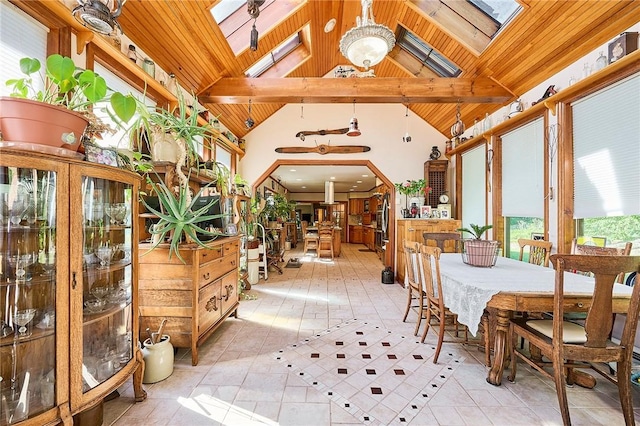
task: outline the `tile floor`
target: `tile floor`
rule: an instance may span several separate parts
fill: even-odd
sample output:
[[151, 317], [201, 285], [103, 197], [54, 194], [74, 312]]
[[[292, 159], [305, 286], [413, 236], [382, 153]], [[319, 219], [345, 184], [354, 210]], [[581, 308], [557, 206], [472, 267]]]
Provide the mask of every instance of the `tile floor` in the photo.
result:
[[[505, 380], [500, 388], [487, 384], [483, 356], [474, 345], [445, 343], [438, 364], [432, 364], [435, 336], [430, 333], [426, 344], [420, 344], [413, 335], [415, 314], [402, 324], [406, 293], [402, 286], [380, 284], [382, 266], [375, 253], [359, 251], [364, 246], [344, 244], [341, 256], [332, 262], [301, 256], [300, 251], [287, 252], [285, 258], [302, 257], [302, 268], [284, 268], [282, 276], [271, 272], [267, 281], [262, 280], [249, 292], [258, 298], [241, 302], [237, 319], [229, 318], [200, 349], [200, 364], [191, 367], [189, 351], [178, 350], [174, 372], [168, 379], [145, 387], [149, 395], [145, 402], [134, 404], [130, 381], [119, 389], [121, 396], [105, 404], [104, 425], [160, 425], [183, 426], [208, 425], [356, 425], [364, 424], [431, 425], [562, 425], [553, 384], [521, 365], [516, 383]], [[617, 396], [617, 388], [600, 378], [595, 389], [588, 390], [577, 387], [568, 390], [572, 420], [575, 425], [624, 425]], [[634, 389], [636, 413], [640, 420], [640, 392]]]

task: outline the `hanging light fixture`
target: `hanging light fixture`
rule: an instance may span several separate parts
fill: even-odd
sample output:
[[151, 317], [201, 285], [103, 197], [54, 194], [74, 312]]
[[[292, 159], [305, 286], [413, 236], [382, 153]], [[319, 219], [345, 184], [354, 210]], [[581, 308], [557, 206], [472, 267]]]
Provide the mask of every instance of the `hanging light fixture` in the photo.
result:
[[362, 134], [361, 133], [358, 127], [358, 121], [355, 114], [355, 101], [354, 99], [353, 106], [353, 117], [351, 118], [348, 132], [345, 134], [348, 136], [359, 136]]
[[465, 132], [465, 126], [461, 119], [460, 108], [460, 103], [459, 101], [457, 105], [456, 116], [456, 120], [452, 126], [451, 127], [450, 131], [453, 138], [455, 138], [461, 135]]
[[251, 117], [252, 106], [251, 103], [251, 98], [249, 101], [248, 113], [248, 117], [245, 121], [245, 124], [247, 129], [251, 129], [254, 125], [255, 123], [253, 119]]
[[78, 5], [72, 10], [72, 14], [79, 23], [95, 32], [106, 35], [111, 34], [116, 27], [122, 31], [116, 19], [121, 14], [123, 6], [127, 0], [77, 0]]
[[332, 181], [325, 181], [325, 193], [324, 204], [333, 204], [335, 203], [334, 182]]
[[407, 143], [411, 142], [412, 139], [409, 133], [409, 111], [408, 104], [406, 108], [405, 119], [406, 121], [405, 134], [402, 139], [404, 143], [405, 142]]
[[258, 48], [258, 40], [259, 36], [256, 27], [256, 21], [260, 13], [259, 7], [264, 4], [265, 0], [247, 0], [247, 10], [250, 17], [254, 19], [250, 36], [250, 49], [255, 52]]
[[362, 17], [356, 17], [357, 26], [351, 29], [344, 34], [340, 41], [340, 50], [343, 55], [356, 66], [365, 68], [365, 70], [381, 62], [384, 57], [392, 50], [395, 44], [395, 37], [393, 32], [387, 27], [380, 24], [376, 24], [374, 18], [372, 10], [372, 4], [373, 0], [361, 0], [362, 8]]

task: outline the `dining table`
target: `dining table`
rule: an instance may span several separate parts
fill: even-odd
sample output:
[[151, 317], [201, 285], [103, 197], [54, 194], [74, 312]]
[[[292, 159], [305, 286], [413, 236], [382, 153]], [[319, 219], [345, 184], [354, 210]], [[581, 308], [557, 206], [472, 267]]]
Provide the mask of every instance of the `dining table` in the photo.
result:
[[[550, 267], [544, 267], [505, 257], [499, 257], [493, 267], [478, 267], [465, 264], [460, 253], [442, 253], [440, 259], [440, 271], [444, 301], [450, 311], [457, 314], [459, 323], [467, 326], [471, 334], [476, 335], [485, 308], [494, 308], [496, 317], [496, 326], [494, 330], [494, 357], [486, 379], [489, 384], [500, 386], [505, 365], [508, 360], [509, 324], [514, 312], [553, 312], [555, 281], [555, 270]], [[594, 281], [592, 277], [581, 274], [565, 272], [564, 287], [564, 312], [587, 312], [591, 304]], [[615, 283], [612, 300], [614, 313], [627, 313], [632, 291], [631, 287]]]

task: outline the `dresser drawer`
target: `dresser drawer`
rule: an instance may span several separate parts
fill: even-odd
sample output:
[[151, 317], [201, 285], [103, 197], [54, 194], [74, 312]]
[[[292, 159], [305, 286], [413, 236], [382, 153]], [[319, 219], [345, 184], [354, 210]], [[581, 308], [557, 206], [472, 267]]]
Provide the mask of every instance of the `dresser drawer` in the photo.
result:
[[198, 301], [198, 334], [202, 333], [214, 324], [222, 315], [222, 308], [220, 298], [220, 285], [221, 281], [216, 281], [199, 290]]
[[223, 245], [217, 245], [208, 249], [204, 249], [199, 250], [199, 264], [202, 265], [213, 260], [221, 258], [223, 255]]
[[237, 256], [234, 252], [233, 254], [211, 261], [204, 265], [199, 269], [198, 276], [199, 287], [202, 287], [210, 282], [218, 279], [226, 273], [236, 269], [237, 265]]
[[234, 241], [223, 244], [223, 252], [224, 256], [231, 255], [229, 254], [237, 253], [239, 249], [239, 240]]

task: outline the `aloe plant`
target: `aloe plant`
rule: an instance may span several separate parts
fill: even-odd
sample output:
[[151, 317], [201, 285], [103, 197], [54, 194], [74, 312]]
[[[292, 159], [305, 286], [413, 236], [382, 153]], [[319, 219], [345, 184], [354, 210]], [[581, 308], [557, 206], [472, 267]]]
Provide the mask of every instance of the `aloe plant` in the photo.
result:
[[174, 252], [182, 262], [186, 263], [179, 251], [180, 245], [185, 236], [200, 246], [207, 248], [206, 244], [199, 239], [199, 234], [215, 238], [222, 233], [209, 231], [199, 226], [200, 222], [216, 219], [225, 215], [207, 215], [208, 210], [219, 200], [213, 200], [205, 206], [195, 209], [197, 200], [208, 186], [203, 187], [190, 201], [188, 194], [189, 188], [180, 186], [177, 196], [165, 185], [163, 181], [155, 182], [148, 178], [147, 180], [151, 187], [158, 197], [161, 208], [158, 210], [148, 205], [144, 198], [140, 199], [148, 211], [158, 216], [159, 220], [150, 232], [160, 237], [149, 251], [155, 249], [170, 234], [170, 240], [169, 259]]
[[483, 234], [488, 230], [492, 228], [492, 225], [484, 225], [482, 226], [474, 224], [470, 224], [471, 229], [467, 228], [459, 228], [455, 231], [461, 232], [465, 232], [471, 234], [474, 238], [479, 240], [481, 239]]

